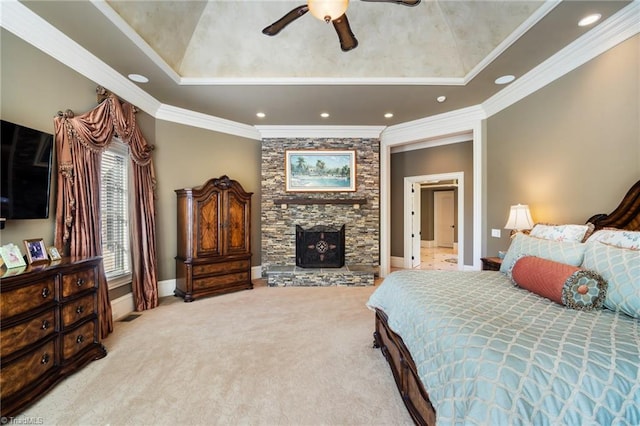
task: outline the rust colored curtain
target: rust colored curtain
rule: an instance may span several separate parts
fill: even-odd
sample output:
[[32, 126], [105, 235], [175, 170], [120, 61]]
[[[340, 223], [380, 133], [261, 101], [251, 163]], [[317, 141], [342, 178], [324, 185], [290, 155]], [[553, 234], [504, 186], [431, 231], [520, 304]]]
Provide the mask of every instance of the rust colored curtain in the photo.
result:
[[[102, 153], [117, 135], [130, 147], [130, 156], [133, 172], [133, 199], [130, 225], [132, 253], [132, 288], [136, 311], [151, 309], [158, 306], [156, 237], [155, 224], [155, 173], [152, 160], [152, 146], [148, 144], [136, 124], [135, 107], [109, 94], [95, 109], [77, 117], [70, 111], [58, 113], [54, 120], [55, 137], [58, 166], [58, 182], [55, 243], [67, 256], [84, 257], [102, 255], [100, 204], [100, 174]], [[103, 338], [113, 331], [113, 322], [106, 278], [101, 270], [99, 294], [100, 333]]]

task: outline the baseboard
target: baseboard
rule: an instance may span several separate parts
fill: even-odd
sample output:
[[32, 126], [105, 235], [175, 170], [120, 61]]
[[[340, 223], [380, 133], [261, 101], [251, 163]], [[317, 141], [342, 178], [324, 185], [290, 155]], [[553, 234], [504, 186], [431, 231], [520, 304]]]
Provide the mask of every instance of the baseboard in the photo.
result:
[[404, 259], [403, 257], [391, 256], [390, 259], [390, 265], [391, 267], [400, 268], [404, 268]]
[[111, 301], [112, 317], [114, 322], [128, 315], [134, 311], [134, 301], [132, 292]]
[[262, 267], [260, 264], [259, 266], [255, 266], [251, 268], [251, 278], [252, 280], [257, 279], [261, 279], [262, 277]]
[[158, 284], [158, 297], [160, 297], [173, 296], [176, 285], [176, 280], [174, 279], [170, 279], [168, 280], [159, 281]]
[[423, 248], [431, 248], [435, 247], [435, 241], [433, 240], [421, 240], [420, 243], [420, 247]]

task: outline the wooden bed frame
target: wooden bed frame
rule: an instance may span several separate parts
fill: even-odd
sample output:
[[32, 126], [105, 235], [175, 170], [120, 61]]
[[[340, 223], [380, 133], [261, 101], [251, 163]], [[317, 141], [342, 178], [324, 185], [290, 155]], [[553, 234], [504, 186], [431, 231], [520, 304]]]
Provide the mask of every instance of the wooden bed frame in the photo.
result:
[[[374, 347], [379, 348], [387, 360], [389, 364], [402, 399], [408, 411], [416, 425], [423, 425], [434, 426], [436, 422], [436, 412], [422, 383], [417, 373], [416, 365], [404, 343], [401, 337], [389, 328], [386, 315], [383, 311], [376, 309], [374, 339]], [[616, 209], [611, 214], [597, 214], [589, 218], [587, 222], [593, 223], [596, 230], [608, 227], [640, 231], [640, 180], [632, 186]]]

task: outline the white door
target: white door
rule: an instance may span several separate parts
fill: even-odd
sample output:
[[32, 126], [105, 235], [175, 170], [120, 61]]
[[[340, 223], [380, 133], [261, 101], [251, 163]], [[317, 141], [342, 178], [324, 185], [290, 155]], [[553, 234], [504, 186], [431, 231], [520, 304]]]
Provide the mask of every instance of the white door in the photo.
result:
[[454, 191], [436, 191], [434, 194], [434, 235], [437, 247], [442, 247], [453, 248], [455, 227], [454, 216]]
[[417, 182], [412, 185], [412, 211], [411, 226], [412, 268], [419, 267], [421, 262], [420, 246], [421, 240], [421, 191], [420, 186]]

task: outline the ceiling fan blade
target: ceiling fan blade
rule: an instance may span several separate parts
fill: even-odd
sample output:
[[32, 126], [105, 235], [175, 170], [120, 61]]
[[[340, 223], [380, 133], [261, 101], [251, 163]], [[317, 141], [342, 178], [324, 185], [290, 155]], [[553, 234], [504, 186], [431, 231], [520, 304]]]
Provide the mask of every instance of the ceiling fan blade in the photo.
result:
[[339, 40], [342, 51], [348, 51], [353, 49], [358, 46], [358, 42], [351, 30], [346, 14], [343, 14], [342, 16], [332, 21], [334, 27], [338, 35]]
[[273, 36], [277, 34], [284, 28], [292, 22], [307, 13], [309, 9], [307, 5], [303, 5], [297, 7], [289, 12], [280, 19], [262, 30], [262, 33], [266, 35]]
[[372, 2], [384, 2], [401, 4], [407, 6], [414, 6], [418, 5], [421, 1], [422, 0], [363, 0], [361, 1]]

